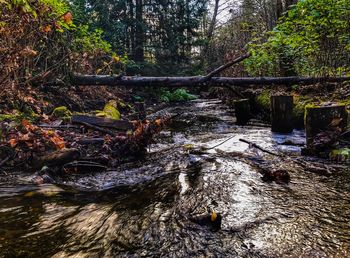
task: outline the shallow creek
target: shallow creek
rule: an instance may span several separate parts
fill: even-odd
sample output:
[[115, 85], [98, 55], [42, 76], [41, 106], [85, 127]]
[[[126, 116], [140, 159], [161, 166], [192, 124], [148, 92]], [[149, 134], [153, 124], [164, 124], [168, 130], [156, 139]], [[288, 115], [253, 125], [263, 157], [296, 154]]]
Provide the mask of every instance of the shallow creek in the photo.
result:
[[[179, 114], [168, 128], [158, 135], [149, 149], [149, 153], [145, 159], [122, 166], [116, 170], [102, 173], [58, 179], [56, 184], [35, 185], [31, 183], [31, 175], [24, 172], [15, 172], [7, 176], [0, 175], [0, 257], [137, 257], [141, 256], [156, 257], [350, 257], [350, 171], [339, 171], [328, 178], [296, 169], [290, 169], [291, 181], [288, 185], [263, 182], [260, 175], [254, 167], [237, 157], [221, 154], [225, 152], [243, 152], [271, 162], [276, 168], [285, 165], [282, 160], [274, 158], [239, 141], [241, 137], [274, 152], [287, 153], [291, 156], [299, 156], [300, 147], [280, 145], [285, 139], [304, 143], [304, 132], [296, 131], [289, 135], [272, 134], [269, 128], [251, 126], [239, 127], [234, 125], [234, 115], [218, 100], [197, 100], [186, 104], [176, 105], [161, 112]], [[190, 215], [205, 213], [207, 209], [213, 209], [223, 215], [222, 229], [216, 233], [187, 220]], [[183, 146], [212, 147], [231, 137], [231, 139], [204, 155], [189, 155]]]

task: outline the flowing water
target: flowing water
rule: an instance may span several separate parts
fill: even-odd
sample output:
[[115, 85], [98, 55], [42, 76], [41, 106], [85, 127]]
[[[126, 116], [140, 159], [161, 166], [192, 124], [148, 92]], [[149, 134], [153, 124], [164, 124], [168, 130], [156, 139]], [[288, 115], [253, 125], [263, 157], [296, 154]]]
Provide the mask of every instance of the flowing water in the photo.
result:
[[[330, 177], [325, 177], [290, 167], [291, 182], [287, 185], [263, 182], [255, 166], [236, 156], [224, 155], [228, 152], [240, 152], [252, 155], [261, 160], [269, 161], [270, 166], [288, 168], [288, 164], [283, 160], [249, 147], [238, 139], [244, 138], [272, 151], [286, 153], [290, 156], [299, 156], [299, 147], [289, 147], [278, 144], [287, 139], [304, 142], [303, 132], [297, 131], [289, 135], [272, 134], [268, 128], [249, 126], [236, 128], [233, 115], [217, 100], [198, 100], [166, 109], [169, 114], [182, 114], [175, 118], [171, 125], [156, 138], [156, 143], [152, 145], [146, 158], [140, 161], [123, 165], [115, 171], [57, 179], [57, 184], [33, 185], [30, 180], [32, 175], [20, 172], [0, 177], [0, 257], [232, 257], [350, 257], [350, 171], [338, 171]], [[223, 215], [222, 229], [217, 232], [193, 223], [188, 219], [191, 215], [205, 213], [209, 209], [213, 209]], [[188, 148], [195, 146], [212, 147], [226, 139], [230, 139], [215, 149], [208, 150], [209, 154], [199, 155], [188, 154]]]

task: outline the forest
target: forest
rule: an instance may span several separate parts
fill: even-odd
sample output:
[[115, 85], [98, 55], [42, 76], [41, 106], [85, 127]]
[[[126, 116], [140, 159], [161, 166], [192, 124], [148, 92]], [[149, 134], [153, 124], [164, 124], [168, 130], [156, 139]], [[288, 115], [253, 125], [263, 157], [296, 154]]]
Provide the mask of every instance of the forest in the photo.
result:
[[350, 257], [350, 0], [44, 0], [0, 0], [0, 257]]

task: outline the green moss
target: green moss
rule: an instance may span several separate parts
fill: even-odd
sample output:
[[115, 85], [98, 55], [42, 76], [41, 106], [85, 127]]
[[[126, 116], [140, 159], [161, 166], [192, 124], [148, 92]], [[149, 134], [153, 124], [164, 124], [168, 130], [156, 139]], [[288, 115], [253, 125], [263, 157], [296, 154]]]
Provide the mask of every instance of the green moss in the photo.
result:
[[117, 108], [117, 102], [114, 100], [112, 100], [105, 104], [103, 111], [97, 111], [96, 117], [97, 116], [104, 117], [112, 119], [119, 120], [121, 117], [121, 115]]
[[18, 120], [18, 116], [19, 118], [18, 114], [0, 114], [0, 122], [5, 121], [5, 120], [8, 121], [14, 121]]
[[336, 149], [331, 151], [329, 155], [330, 157], [330, 159], [340, 161], [346, 161], [350, 160], [350, 148], [344, 148], [340, 149]]
[[53, 116], [59, 118], [66, 119], [70, 119], [72, 115], [72, 113], [68, 108], [64, 106], [60, 106], [60, 107], [55, 108], [52, 113]]
[[265, 111], [269, 111], [270, 109], [270, 91], [268, 90], [264, 90], [261, 94], [256, 97], [256, 102], [259, 108], [263, 109]]
[[119, 120], [121, 117], [121, 115], [117, 108], [117, 102], [114, 100], [110, 100], [105, 106], [103, 110], [103, 112], [107, 115], [105, 116], [112, 119]]
[[313, 101], [313, 99], [306, 96], [304, 96], [294, 95], [293, 98], [294, 105], [293, 112], [293, 121], [296, 128], [302, 128], [304, 125], [305, 117], [305, 113], [306, 107], [312, 105]]
[[161, 101], [168, 102], [187, 101], [191, 100], [196, 99], [196, 96], [189, 93], [184, 89], [178, 89], [172, 92], [168, 91], [163, 91], [160, 93], [160, 97]]
[[20, 112], [16, 110], [14, 113], [10, 114], [0, 114], [0, 122], [5, 121], [14, 122], [19, 124], [24, 119], [25, 119], [31, 122], [35, 122], [38, 118], [39, 117], [37, 114], [33, 113], [31, 114], [27, 114]]

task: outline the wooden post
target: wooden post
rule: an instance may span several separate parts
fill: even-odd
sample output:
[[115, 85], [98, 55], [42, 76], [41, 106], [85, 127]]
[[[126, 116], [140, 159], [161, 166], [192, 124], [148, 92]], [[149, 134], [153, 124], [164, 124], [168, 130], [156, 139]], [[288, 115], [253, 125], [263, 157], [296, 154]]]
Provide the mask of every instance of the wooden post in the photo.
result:
[[239, 125], [246, 125], [249, 120], [250, 120], [251, 116], [250, 107], [250, 103], [249, 99], [242, 99], [240, 100], [234, 101], [235, 114], [236, 118], [236, 124]]
[[306, 106], [305, 115], [305, 124], [307, 144], [308, 148], [312, 148], [311, 145], [313, 143], [314, 137], [318, 134], [323, 131], [332, 131], [339, 130], [344, 130], [347, 125], [347, 121], [348, 117], [345, 105], [339, 105], [321, 106]]
[[284, 95], [280, 96], [271, 96], [270, 100], [271, 108], [271, 120], [272, 130], [273, 132], [284, 133], [291, 133], [293, 130], [293, 96], [287, 95]]

